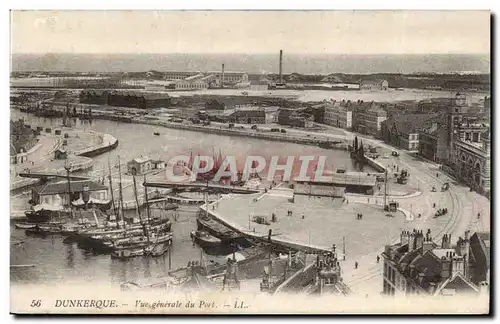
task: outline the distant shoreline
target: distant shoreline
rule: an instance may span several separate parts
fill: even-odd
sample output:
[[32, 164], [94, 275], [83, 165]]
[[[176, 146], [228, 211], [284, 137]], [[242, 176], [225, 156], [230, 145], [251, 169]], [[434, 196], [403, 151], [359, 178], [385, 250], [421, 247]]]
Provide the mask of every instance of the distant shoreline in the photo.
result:
[[[220, 64], [224, 62], [227, 68], [231, 70], [244, 71], [250, 74], [259, 74], [278, 73], [278, 53], [260, 54], [205, 54], [183, 53], [159, 54], [152, 53], [122, 54], [48, 53], [44, 54], [14, 53], [11, 56], [11, 71], [56, 71], [75, 72], [114, 73], [127, 72], [132, 73], [152, 70], [161, 71], [184, 71], [188, 66], [190, 70], [211, 71], [220, 69]], [[464, 72], [463, 67], [467, 65], [467, 71], [482, 74], [491, 74], [491, 61], [490, 54], [355, 54], [350, 55], [338, 54], [303, 54], [285, 53], [283, 65], [285, 74], [296, 73], [313, 75], [318, 74], [326, 75], [334, 73], [355, 74], [404, 74], [427, 73], [447, 74], [457, 72]]]

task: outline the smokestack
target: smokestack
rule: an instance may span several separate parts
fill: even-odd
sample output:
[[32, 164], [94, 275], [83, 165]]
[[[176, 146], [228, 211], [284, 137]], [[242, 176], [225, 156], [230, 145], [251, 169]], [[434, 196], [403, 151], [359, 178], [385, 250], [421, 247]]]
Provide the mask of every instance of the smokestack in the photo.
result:
[[283, 83], [282, 70], [282, 62], [283, 54], [283, 50], [280, 50], [279, 65], [279, 81], [281, 85]]
[[221, 88], [223, 88], [224, 80], [224, 62], [222, 65], [221, 81]]

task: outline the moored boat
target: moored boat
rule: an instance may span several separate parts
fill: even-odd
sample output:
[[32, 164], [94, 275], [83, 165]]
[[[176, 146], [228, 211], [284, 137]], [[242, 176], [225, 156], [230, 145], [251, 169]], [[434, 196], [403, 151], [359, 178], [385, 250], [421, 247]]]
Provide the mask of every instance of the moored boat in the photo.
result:
[[204, 248], [215, 248], [219, 247], [222, 243], [222, 241], [218, 238], [211, 235], [207, 232], [205, 231], [195, 230], [197, 231], [192, 231], [190, 235], [191, 235], [192, 240], [194, 241], [200, 246]]
[[172, 242], [172, 233], [168, 233], [158, 236], [151, 236], [147, 238], [142, 242], [136, 243], [123, 242], [122, 244], [116, 245], [113, 246], [113, 250], [111, 253], [111, 257], [121, 259], [127, 259], [139, 256], [159, 256], [165, 253], [168, 249]]
[[32, 229], [36, 227], [37, 225], [38, 224], [30, 223], [16, 223], [15, 226], [16, 228], [21, 229]]

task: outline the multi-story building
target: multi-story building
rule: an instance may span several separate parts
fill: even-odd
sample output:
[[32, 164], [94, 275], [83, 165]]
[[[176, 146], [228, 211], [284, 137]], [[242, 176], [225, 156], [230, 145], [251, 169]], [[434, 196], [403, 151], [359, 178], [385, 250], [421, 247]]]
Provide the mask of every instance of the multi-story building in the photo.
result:
[[91, 104], [95, 104], [125, 107], [144, 109], [166, 107], [170, 107], [171, 99], [169, 95], [165, 93], [157, 93], [134, 91], [120, 91], [82, 90], [79, 95], [79, 99], [80, 103]]
[[10, 148], [11, 164], [18, 164], [26, 162], [27, 158], [27, 153], [37, 142], [36, 133], [29, 125], [25, 124], [23, 118], [16, 121], [10, 120]]
[[457, 93], [448, 110], [448, 144], [450, 147], [450, 153], [448, 157], [447, 164], [451, 169], [455, 176], [469, 185], [476, 190], [482, 193], [487, 193], [490, 189], [490, 162], [491, 158], [490, 149], [490, 123], [485, 112], [480, 110], [476, 107], [471, 107], [468, 103], [465, 95]]
[[209, 85], [209, 84], [200, 78], [192, 79], [192, 80], [188, 78], [187, 79], [181, 80], [176, 81], [171, 84], [169, 88], [171, 89], [178, 90], [200, 90], [207, 89]]
[[419, 154], [426, 159], [439, 163], [445, 163], [448, 159], [450, 149], [448, 145], [448, 133], [446, 119], [447, 118], [446, 114], [442, 114], [426, 123], [419, 132]]
[[376, 137], [380, 137], [381, 133], [381, 123], [387, 119], [387, 112], [378, 104], [373, 101], [369, 103], [364, 103], [360, 101], [356, 106], [354, 110], [353, 123], [353, 129], [358, 132]]
[[481, 142], [477, 142], [458, 140], [453, 141], [451, 158], [449, 163], [457, 176], [472, 188], [482, 193], [488, 193], [490, 190], [491, 174], [490, 170], [491, 156], [490, 149], [491, 145], [490, 134], [489, 130], [482, 134]]
[[224, 84], [235, 84], [244, 82], [248, 82], [248, 76], [245, 72], [233, 71], [224, 71], [223, 74], [221, 69], [221, 71], [216, 71], [202, 72], [198, 71], [180, 72], [164, 72], [165, 80], [185, 80], [189, 81], [200, 80], [204, 81], [208, 83], [215, 81], [216, 85], [220, 86], [222, 82], [222, 73], [224, 76]]
[[324, 117], [324, 123], [328, 125], [348, 129], [352, 129], [353, 113], [353, 108], [350, 104], [350, 102], [344, 102], [346, 101], [338, 102], [333, 102], [327, 103], [325, 110]]
[[297, 127], [301, 127], [303, 128], [312, 126], [314, 117], [313, 116], [305, 117], [301, 116], [297, 110], [291, 109], [282, 108], [278, 110], [277, 122], [278, 124]]
[[172, 71], [168, 71], [170, 72], [164, 72], [165, 80], [183, 80], [190, 77], [195, 76], [201, 73], [202, 72], [190, 71], [178, 72]]
[[446, 234], [442, 236], [441, 244], [434, 243], [429, 229], [424, 235], [422, 231], [413, 230], [413, 232], [402, 231], [399, 243], [386, 246], [382, 255], [384, 260], [383, 275], [383, 293], [387, 295], [399, 296], [412, 295], [435, 295], [443, 296], [464, 293], [478, 293], [488, 291], [489, 282], [490, 254], [490, 242], [489, 233], [475, 233], [471, 238], [468, 230], [463, 237], [458, 238], [456, 245], [452, 246], [451, 235]]
[[227, 120], [234, 123], [247, 124], [266, 124], [266, 114], [265, 110], [261, 109], [239, 109], [230, 114], [227, 118]]
[[[248, 82], [248, 76], [245, 72], [237, 71], [224, 71], [224, 81], [223, 79], [224, 84], [235, 84], [244, 82], [244, 83]], [[222, 71], [210, 71], [205, 74], [208, 75], [215, 75], [216, 79], [218, 79], [219, 84], [221, 83], [222, 77]]]
[[436, 115], [422, 114], [402, 114], [400, 115], [394, 115], [381, 123], [381, 135], [385, 142], [405, 150], [414, 151], [419, 151], [419, 134], [425, 123], [431, 120]]

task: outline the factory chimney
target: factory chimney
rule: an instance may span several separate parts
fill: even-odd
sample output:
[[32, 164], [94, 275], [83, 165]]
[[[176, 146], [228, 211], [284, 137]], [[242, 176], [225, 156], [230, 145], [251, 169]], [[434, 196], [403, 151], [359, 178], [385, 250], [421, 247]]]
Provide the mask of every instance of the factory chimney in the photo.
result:
[[224, 63], [222, 64], [221, 79], [221, 88], [223, 88], [224, 84]]
[[279, 83], [281, 84], [283, 83], [282, 70], [282, 62], [283, 54], [283, 50], [280, 50], [279, 63]]

